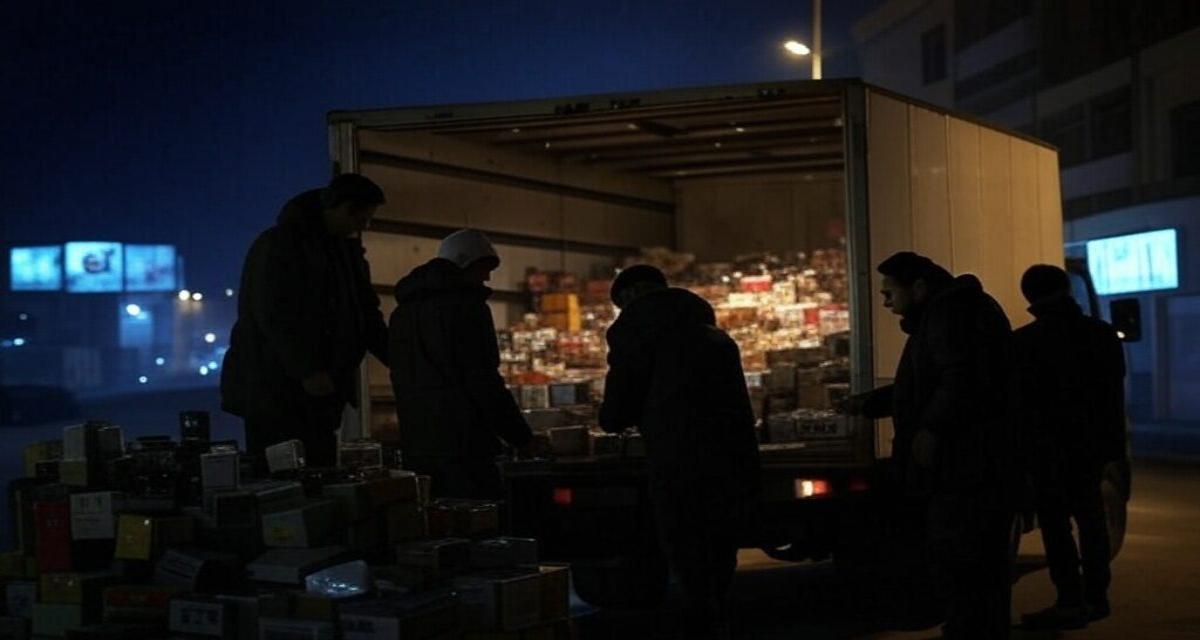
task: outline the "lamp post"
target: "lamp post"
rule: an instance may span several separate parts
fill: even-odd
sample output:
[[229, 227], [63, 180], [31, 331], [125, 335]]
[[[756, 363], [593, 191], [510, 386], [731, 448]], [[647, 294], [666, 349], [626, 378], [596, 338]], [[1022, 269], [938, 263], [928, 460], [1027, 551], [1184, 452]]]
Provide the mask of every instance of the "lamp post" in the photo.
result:
[[821, 0], [813, 0], [813, 44], [811, 48], [795, 40], [790, 40], [784, 43], [783, 47], [790, 54], [798, 57], [807, 55], [811, 55], [811, 79], [818, 80], [822, 78], [822, 58], [821, 54], [822, 40], [821, 17]]

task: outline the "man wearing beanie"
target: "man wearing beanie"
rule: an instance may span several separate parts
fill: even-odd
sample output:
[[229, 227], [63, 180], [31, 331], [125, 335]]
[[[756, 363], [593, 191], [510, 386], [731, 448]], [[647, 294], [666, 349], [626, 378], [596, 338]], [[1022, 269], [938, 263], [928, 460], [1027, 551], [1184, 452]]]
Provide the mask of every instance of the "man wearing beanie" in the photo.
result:
[[357, 235], [366, 229], [377, 208], [386, 201], [382, 190], [368, 178], [357, 174], [341, 174], [324, 188], [306, 191], [286, 202], [274, 226], [259, 235], [246, 257], [239, 290], [238, 313], [221, 373], [222, 408], [244, 419], [247, 451], [261, 456], [266, 447], [291, 438], [303, 441], [309, 466], [333, 466], [336, 462], [336, 435], [345, 405], [358, 403], [357, 371], [367, 350], [387, 364], [387, 331], [371, 281], [363, 247]]
[[623, 270], [611, 285], [612, 300], [622, 311], [607, 333], [609, 368], [599, 422], [610, 433], [637, 426], [646, 442], [651, 494], [659, 542], [681, 584], [684, 597], [683, 625], [691, 637], [723, 636], [728, 631], [727, 597], [736, 567], [740, 533], [752, 536], [760, 479], [760, 465], [752, 411], [737, 344], [716, 326], [715, 312], [705, 300], [685, 289], [668, 287], [664, 274], [653, 266], [639, 265]]
[[499, 372], [499, 353], [495, 328], [487, 301], [492, 291], [484, 284], [501, 262], [488, 238], [478, 230], [464, 229], [445, 237], [435, 258], [413, 270], [396, 284], [395, 295], [398, 305], [390, 320], [391, 375], [407, 468], [431, 476], [434, 496], [468, 498], [499, 498], [502, 482], [494, 459], [502, 450], [502, 441], [520, 449], [526, 447], [533, 436]]
[[[1039, 629], [1077, 629], [1109, 615], [1110, 544], [1101, 486], [1105, 465], [1123, 459], [1126, 449], [1124, 394], [1125, 361], [1122, 345], [1112, 325], [1086, 315], [1072, 297], [1069, 276], [1063, 269], [1050, 265], [1035, 265], [1026, 271], [1020, 285], [1035, 321], [1017, 330], [1015, 340], [1025, 405], [1026, 451], [1035, 490], [1038, 519], [1057, 598], [1052, 607], [1023, 616], [1023, 626]], [[1079, 547], [1072, 536], [1072, 518], [1078, 527]]]

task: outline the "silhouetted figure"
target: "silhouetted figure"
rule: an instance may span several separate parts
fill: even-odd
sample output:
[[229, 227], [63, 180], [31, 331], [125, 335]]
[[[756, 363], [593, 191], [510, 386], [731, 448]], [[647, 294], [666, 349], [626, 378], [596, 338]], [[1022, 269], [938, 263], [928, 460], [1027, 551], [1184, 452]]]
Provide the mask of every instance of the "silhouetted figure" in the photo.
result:
[[366, 229], [379, 206], [386, 202], [382, 190], [369, 179], [357, 174], [341, 174], [325, 188], [307, 191], [286, 202], [275, 225], [257, 237], [245, 260], [238, 299], [238, 315], [222, 367], [221, 380], [222, 409], [244, 418], [247, 451], [261, 455], [265, 447], [287, 439], [303, 440], [309, 466], [333, 466], [336, 462], [338, 430], [346, 403], [358, 405], [357, 371], [367, 350], [387, 364], [386, 329], [358, 233]]
[[[1038, 518], [1057, 598], [1055, 606], [1023, 617], [1025, 626], [1044, 628], [1078, 628], [1109, 614], [1110, 544], [1100, 483], [1106, 465], [1124, 458], [1126, 445], [1124, 397], [1125, 362], [1123, 348], [1114, 328], [1102, 321], [1086, 315], [1072, 297], [1069, 276], [1059, 267], [1038, 264], [1025, 272], [1020, 285], [1036, 320], [1016, 331], [1015, 337], [1025, 405], [1027, 456], [1035, 487]], [[1078, 527], [1080, 542], [1078, 550], [1072, 535], [1071, 519]]]
[[664, 275], [655, 267], [640, 265], [623, 270], [613, 282], [610, 295], [622, 312], [607, 332], [609, 368], [599, 422], [610, 433], [637, 426], [646, 442], [653, 505], [660, 544], [679, 579], [685, 596], [685, 627], [691, 634], [718, 631], [725, 626], [726, 599], [736, 566], [739, 535], [750, 528], [759, 487], [759, 461], [754, 419], [736, 342], [717, 327], [712, 306], [688, 290], [668, 287]]
[[489, 240], [479, 231], [467, 229], [455, 232], [442, 241], [437, 257], [416, 268], [396, 284], [395, 294], [398, 305], [390, 320], [391, 375], [407, 468], [432, 476], [432, 490], [436, 496], [471, 498], [500, 498], [501, 481], [495, 458], [502, 450], [501, 439], [516, 447], [526, 447], [532, 438], [531, 431], [499, 372], [499, 353], [495, 326], [487, 302], [492, 290], [484, 285], [501, 262]]
[[926, 257], [902, 251], [881, 263], [883, 305], [901, 317], [900, 325], [908, 337], [892, 384], [849, 400], [849, 411], [877, 418], [891, 415], [895, 422], [894, 463], [904, 496], [901, 517], [924, 529], [920, 536], [950, 584], [950, 605], [943, 637], [975, 640], [1007, 637], [1010, 625], [1010, 579], [1009, 538], [1013, 520], [1011, 472], [1015, 435], [1011, 422], [1014, 417], [1014, 380], [1011, 359], [1011, 327], [1002, 309], [971, 274], [956, 278]]

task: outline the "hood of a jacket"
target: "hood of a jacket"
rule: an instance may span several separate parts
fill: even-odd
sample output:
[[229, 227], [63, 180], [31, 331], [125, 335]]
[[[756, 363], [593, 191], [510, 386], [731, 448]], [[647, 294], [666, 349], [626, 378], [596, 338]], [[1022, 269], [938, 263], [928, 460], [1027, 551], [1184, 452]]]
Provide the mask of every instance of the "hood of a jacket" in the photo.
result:
[[1082, 307], [1069, 294], [1064, 294], [1040, 301], [1030, 306], [1027, 310], [1036, 318], [1078, 316], [1083, 314]]
[[476, 294], [485, 299], [491, 294], [490, 289], [467, 278], [462, 270], [451, 261], [441, 258], [435, 258], [416, 268], [397, 282], [394, 292], [397, 303], [403, 303], [417, 299], [426, 298], [448, 293]]
[[920, 326], [922, 319], [933, 309], [945, 304], [971, 296], [978, 296], [983, 294], [982, 282], [973, 274], [965, 274], [955, 278], [950, 282], [935, 290], [930, 293], [928, 299], [918, 306], [901, 320], [900, 325], [905, 334], [913, 335]]
[[626, 322], [644, 329], [671, 328], [683, 328], [692, 326], [707, 325], [715, 326], [716, 318], [712, 306], [702, 298], [689, 290], [674, 287], [648, 293], [637, 299], [621, 312], [621, 317], [626, 318]]

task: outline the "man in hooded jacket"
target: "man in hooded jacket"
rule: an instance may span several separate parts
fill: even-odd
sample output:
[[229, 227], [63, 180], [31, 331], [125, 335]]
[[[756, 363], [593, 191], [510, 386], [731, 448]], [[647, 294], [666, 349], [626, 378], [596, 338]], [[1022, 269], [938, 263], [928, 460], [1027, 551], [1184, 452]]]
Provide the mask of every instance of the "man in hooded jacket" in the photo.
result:
[[894, 461], [898, 481], [897, 500], [924, 516], [919, 535], [949, 582], [950, 606], [943, 637], [976, 639], [1007, 638], [1010, 625], [1010, 583], [1009, 550], [1016, 472], [1014, 454], [1017, 443], [1015, 423], [1016, 384], [1011, 352], [1011, 326], [1002, 308], [971, 274], [956, 278], [928, 258], [909, 252], [898, 253], [879, 265], [885, 307], [901, 317], [901, 330], [909, 334], [892, 384], [851, 400], [848, 410], [875, 418], [892, 416], [895, 428]]
[[531, 431], [499, 372], [499, 351], [494, 323], [487, 302], [492, 290], [483, 285], [501, 262], [488, 238], [478, 230], [464, 229], [451, 234], [442, 241], [437, 257], [416, 268], [396, 284], [395, 295], [398, 305], [390, 321], [391, 379], [395, 393], [406, 467], [432, 477], [432, 492], [437, 496], [467, 498], [500, 498], [501, 481], [495, 459], [502, 450], [501, 440], [522, 449], [533, 439]]
[[655, 267], [640, 265], [621, 271], [611, 287], [612, 300], [622, 311], [607, 333], [609, 368], [599, 420], [605, 431], [618, 432], [637, 426], [646, 442], [651, 490], [659, 541], [681, 583], [685, 599], [685, 626], [699, 633], [722, 624], [726, 598], [735, 570], [740, 533], [749, 533], [759, 489], [760, 468], [754, 418], [736, 343], [717, 327], [713, 309], [705, 300], [685, 289], [669, 288], [664, 275]]
[[[1086, 315], [1071, 296], [1070, 277], [1061, 267], [1037, 264], [1025, 272], [1020, 285], [1035, 321], [1015, 331], [1015, 343], [1023, 390], [1028, 461], [1036, 492], [1038, 520], [1057, 597], [1054, 606], [1022, 617], [1025, 626], [1035, 628], [1077, 629], [1110, 614], [1107, 592], [1111, 578], [1110, 562], [1111, 548], [1101, 487], [1105, 466], [1126, 456], [1124, 389], [1125, 363], [1122, 345], [1112, 325]], [[1079, 547], [1072, 536], [1071, 519], [1078, 525]]]
[[358, 405], [357, 370], [367, 350], [387, 364], [387, 331], [371, 281], [363, 247], [357, 235], [366, 229], [376, 210], [385, 200], [382, 190], [368, 178], [357, 174], [340, 174], [325, 188], [306, 191], [286, 202], [275, 225], [261, 234], [252, 245], [244, 264], [238, 300], [238, 314], [221, 372], [222, 409], [245, 419], [246, 450], [260, 456], [266, 447], [288, 439], [302, 440], [309, 466], [333, 466], [336, 462], [336, 433], [346, 404]]

